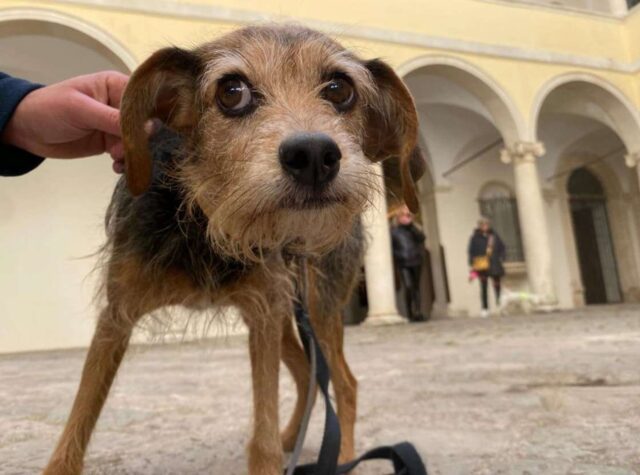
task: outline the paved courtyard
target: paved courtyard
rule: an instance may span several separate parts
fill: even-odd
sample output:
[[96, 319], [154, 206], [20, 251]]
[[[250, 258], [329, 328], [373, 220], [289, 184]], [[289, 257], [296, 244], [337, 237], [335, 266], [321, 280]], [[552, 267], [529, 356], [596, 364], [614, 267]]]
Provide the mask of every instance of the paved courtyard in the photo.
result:
[[[348, 358], [360, 382], [359, 419], [357, 434], [359, 450], [406, 439], [414, 442], [424, 456], [431, 474], [591, 474], [616, 475], [640, 473], [640, 307], [625, 306], [592, 308], [578, 312], [491, 319], [451, 320], [383, 328], [349, 327], [346, 337]], [[244, 445], [249, 435], [251, 407], [248, 357], [244, 337], [233, 336], [199, 343], [134, 346], [125, 362], [100, 421], [87, 456], [87, 474], [245, 474]], [[76, 350], [0, 356], [0, 474], [34, 474], [42, 468], [61, 430], [76, 387], [85, 351]], [[318, 404], [304, 455], [309, 460], [319, 445], [322, 414]], [[295, 396], [288, 375], [282, 379], [282, 415], [287, 417]], [[389, 474], [388, 466], [373, 464], [361, 469], [360, 474]]]

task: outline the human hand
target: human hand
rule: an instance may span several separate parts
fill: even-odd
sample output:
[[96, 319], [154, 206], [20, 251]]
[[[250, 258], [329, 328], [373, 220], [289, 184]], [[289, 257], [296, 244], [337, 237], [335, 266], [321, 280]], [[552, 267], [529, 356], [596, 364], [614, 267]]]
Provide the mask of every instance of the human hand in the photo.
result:
[[26, 150], [34, 154], [51, 158], [76, 158], [90, 156], [108, 152], [114, 160], [113, 168], [116, 173], [122, 173], [124, 169], [124, 151], [121, 139], [119, 110], [121, 98], [129, 77], [119, 72], [106, 71], [72, 78], [31, 92], [20, 102], [13, 115], [0, 137], [0, 141]]

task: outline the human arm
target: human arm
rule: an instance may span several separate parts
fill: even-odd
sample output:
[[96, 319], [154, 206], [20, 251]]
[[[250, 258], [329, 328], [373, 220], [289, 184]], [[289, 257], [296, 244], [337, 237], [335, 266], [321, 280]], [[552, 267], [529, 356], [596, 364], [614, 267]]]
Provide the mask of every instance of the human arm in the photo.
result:
[[[96, 155], [107, 151], [114, 160], [113, 169], [122, 173], [124, 152], [120, 136], [119, 111], [120, 102], [128, 77], [118, 72], [102, 72], [77, 77], [45, 87], [36, 86], [28, 90], [19, 98], [14, 100], [13, 107], [6, 112], [6, 121], [0, 129], [0, 142], [3, 148], [0, 162], [14, 162], [29, 153], [32, 157], [41, 157], [60, 158], [75, 158]], [[16, 149], [22, 150], [22, 155], [8, 160], [6, 156], [15, 156]], [[13, 82], [22, 80], [10, 78]]]
[[[0, 137], [2, 137], [5, 128], [11, 119], [19, 103], [31, 92], [43, 86], [29, 82], [21, 79], [15, 78], [0, 72]], [[0, 140], [0, 176], [18, 176], [26, 173], [37, 167], [44, 159], [44, 158], [15, 147]]]

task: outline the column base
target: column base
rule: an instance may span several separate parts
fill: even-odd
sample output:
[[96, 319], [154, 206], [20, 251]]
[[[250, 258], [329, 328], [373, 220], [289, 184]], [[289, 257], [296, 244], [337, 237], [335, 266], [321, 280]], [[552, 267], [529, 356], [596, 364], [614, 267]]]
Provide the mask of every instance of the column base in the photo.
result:
[[542, 303], [538, 305], [535, 306], [534, 311], [534, 312], [539, 313], [549, 313], [557, 311], [559, 307], [558, 302], [554, 302], [552, 303]]
[[375, 315], [368, 315], [362, 324], [368, 326], [382, 326], [391, 325], [404, 324], [409, 321], [397, 314], [377, 314]]
[[548, 293], [542, 297], [537, 303], [536, 301], [535, 310], [536, 312], [545, 313], [552, 312], [557, 310], [559, 306], [559, 302], [554, 293]]

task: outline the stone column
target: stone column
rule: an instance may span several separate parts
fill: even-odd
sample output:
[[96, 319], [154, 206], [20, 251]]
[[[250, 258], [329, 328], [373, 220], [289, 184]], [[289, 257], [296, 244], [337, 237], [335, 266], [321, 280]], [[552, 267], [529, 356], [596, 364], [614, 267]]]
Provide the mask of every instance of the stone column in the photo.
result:
[[363, 222], [367, 239], [367, 248], [365, 254], [365, 272], [368, 301], [368, 314], [364, 324], [379, 325], [402, 323], [407, 321], [399, 315], [396, 304], [391, 244], [389, 226], [387, 216], [387, 207], [382, 167], [377, 163], [375, 172], [378, 177], [378, 189], [382, 191], [376, 193], [372, 200], [372, 204], [364, 214]]
[[544, 200], [536, 163], [536, 159], [546, 153], [542, 143], [517, 142], [513, 147], [503, 149], [501, 153], [501, 160], [505, 163], [512, 163], [514, 168], [515, 188], [528, 277], [531, 292], [540, 297], [542, 304], [546, 306], [553, 305], [557, 303], [553, 281], [551, 265], [551, 250], [546, 218]]
[[[627, 206], [630, 219], [635, 235], [631, 236], [634, 250], [636, 264], [636, 268], [640, 273], [640, 242], [639, 238], [640, 234], [640, 195], [633, 195]], [[640, 151], [636, 151], [625, 155], [625, 162], [627, 166], [635, 170], [638, 177], [638, 187], [640, 190]], [[637, 298], [640, 302], [640, 293]]]
[[422, 222], [425, 228], [426, 240], [431, 256], [431, 271], [435, 295], [431, 318], [439, 318], [447, 316], [447, 306], [445, 274], [442, 264], [442, 257], [440, 236], [437, 213], [436, 195], [438, 191], [438, 186], [432, 185], [431, 189], [422, 193], [421, 210]]

